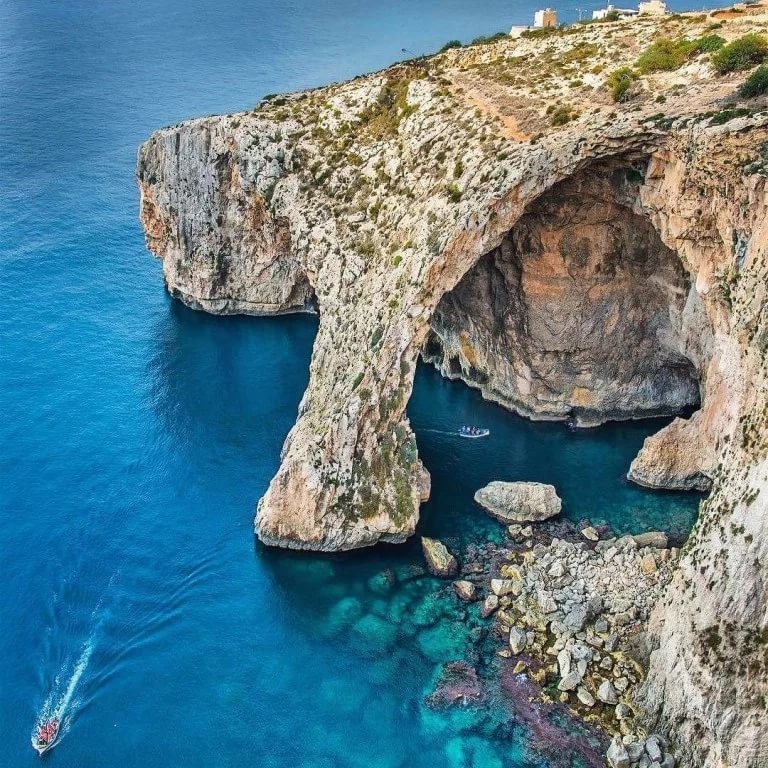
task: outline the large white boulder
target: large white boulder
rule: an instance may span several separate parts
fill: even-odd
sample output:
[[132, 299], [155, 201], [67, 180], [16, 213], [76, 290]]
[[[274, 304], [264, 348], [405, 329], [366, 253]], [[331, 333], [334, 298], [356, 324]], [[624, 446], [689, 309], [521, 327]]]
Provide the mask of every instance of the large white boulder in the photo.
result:
[[555, 486], [533, 482], [515, 482], [493, 481], [475, 493], [474, 498], [493, 518], [505, 523], [518, 523], [543, 521], [557, 515], [561, 511], [562, 503], [556, 492]]

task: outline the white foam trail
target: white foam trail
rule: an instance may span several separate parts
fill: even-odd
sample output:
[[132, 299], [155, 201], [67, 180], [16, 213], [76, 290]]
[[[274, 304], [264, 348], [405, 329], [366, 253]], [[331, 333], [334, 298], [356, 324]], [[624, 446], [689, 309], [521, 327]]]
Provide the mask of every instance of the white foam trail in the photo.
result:
[[60, 720], [61, 720], [69, 705], [79, 682], [87, 668], [89, 662], [94, 649], [94, 643], [91, 636], [84, 645], [80, 655], [75, 665], [66, 689], [53, 714]]
[[[57, 719], [60, 723], [59, 739], [68, 728], [69, 723], [79, 701], [75, 701], [72, 712], [66, 717], [77, 688], [87, 669], [96, 644], [97, 635], [106, 617], [106, 612], [102, 610], [104, 599], [102, 596], [91, 615], [91, 629], [88, 636], [74, 665], [65, 689], [62, 695], [57, 699], [57, 694], [60, 689], [65, 668], [61, 669], [54, 679], [52, 688], [39, 714], [35, 731], [44, 723], [52, 719]], [[108, 591], [119, 572], [119, 569], [110, 578], [107, 589]]]

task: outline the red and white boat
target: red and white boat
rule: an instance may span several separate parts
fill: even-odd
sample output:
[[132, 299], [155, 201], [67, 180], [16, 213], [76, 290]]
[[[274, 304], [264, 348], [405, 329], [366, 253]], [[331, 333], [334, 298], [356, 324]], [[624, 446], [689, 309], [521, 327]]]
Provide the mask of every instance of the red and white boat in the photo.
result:
[[60, 722], [56, 717], [42, 722], [37, 727], [32, 737], [32, 745], [37, 752], [41, 756], [54, 745], [59, 734]]

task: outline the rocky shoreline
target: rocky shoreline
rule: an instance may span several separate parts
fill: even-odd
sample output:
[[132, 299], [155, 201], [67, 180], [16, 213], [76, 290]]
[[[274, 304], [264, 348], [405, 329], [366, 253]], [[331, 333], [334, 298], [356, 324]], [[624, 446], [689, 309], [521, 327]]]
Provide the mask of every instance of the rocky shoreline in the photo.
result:
[[[523, 720], [542, 749], [547, 750], [547, 715], [556, 712], [587, 727], [590, 738], [576, 739], [569, 747], [570, 755], [579, 755], [591, 765], [603, 765], [602, 752], [611, 767], [672, 768], [676, 763], [666, 739], [644, 729], [633, 700], [646, 675], [650, 650], [645, 633], [646, 621], [671, 576], [680, 552], [661, 531], [616, 538], [604, 527], [599, 530], [586, 524], [579, 526], [561, 520], [525, 525], [508, 525], [504, 544], [469, 545], [461, 562], [441, 543], [430, 540], [429, 548], [438, 547], [451, 568], [438, 575], [452, 579], [458, 601], [482, 601], [480, 613], [497, 642], [498, 674], [503, 692], [514, 701], [515, 718]], [[445, 665], [449, 683], [442, 679], [428, 702], [432, 704], [469, 706], [483, 700], [475, 669], [464, 660]]]

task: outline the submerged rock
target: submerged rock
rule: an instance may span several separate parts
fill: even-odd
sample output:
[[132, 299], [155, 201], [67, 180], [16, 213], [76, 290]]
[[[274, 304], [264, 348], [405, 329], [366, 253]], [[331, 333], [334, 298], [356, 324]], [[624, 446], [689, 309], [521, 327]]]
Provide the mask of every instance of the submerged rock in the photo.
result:
[[423, 551], [429, 571], [435, 576], [443, 578], [449, 578], [458, 574], [459, 568], [458, 562], [443, 543], [436, 539], [432, 539], [427, 537], [422, 537], [421, 542]]
[[457, 596], [462, 600], [469, 602], [474, 602], [477, 598], [477, 588], [473, 583], [466, 580], [458, 580], [453, 582], [453, 588]]
[[537, 522], [548, 519], [560, 513], [562, 503], [556, 492], [554, 486], [535, 482], [513, 482], [493, 481], [475, 493], [474, 498], [493, 518], [505, 523]]
[[466, 706], [479, 703], [484, 698], [483, 687], [475, 669], [472, 665], [464, 661], [454, 661], [444, 664], [434, 692], [427, 697], [426, 701], [429, 706], [437, 709], [441, 709], [456, 705]]

